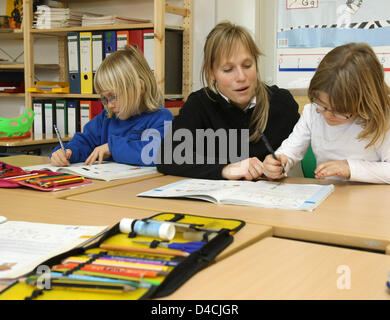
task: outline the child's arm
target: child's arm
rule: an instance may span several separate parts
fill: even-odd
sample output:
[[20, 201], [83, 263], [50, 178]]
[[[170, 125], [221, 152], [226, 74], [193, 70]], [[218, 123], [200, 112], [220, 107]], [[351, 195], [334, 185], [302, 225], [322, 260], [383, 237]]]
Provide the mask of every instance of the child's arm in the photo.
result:
[[376, 153], [381, 158], [377, 161], [355, 160], [349, 159], [347, 160], [350, 168], [350, 181], [356, 181], [374, 183], [383, 183], [390, 184], [390, 132], [388, 131], [385, 138], [384, 142], [377, 148]]
[[[82, 132], [77, 132], [69, 142], [65, 144], [65, 148], [72, 150], [71, 155], [68, 159], [70, 163], [84, 162], [94, 150], [97, 145], [98, 147], [101, 143], [100, 137], [102, 133], [103, 120], [106, 113], [104, 110], [103, 112], [87, 123], [84, 127]], [[53, 151], [52, 157], [57, 151], [60, 147], [58, 145]]]
[[351, 175], [350, 180], [353, 181], [367, 182], [370, 183], [390, 184], [390, 162], [375, 162], [352, 160], [347, 160], [351, 168]]
[[390, 135], [388, 132], [386, 139], [377, 151], [380, 158], [380, 161], [372, 161], [351, 159], [335, 161], [331, 161], [321, 164], [316, 170], [316, 177], [322, 178], [328, 176], [334, 176], [336, 175], [350, 180], [351, 181], [355, 181], [371, 183], [390, 184]]
[[373, 162], [361, 160], [347, 160], [350, 167], [351, 174], [350, 179], [352, 181], [356, 181], [372, 183], [379, 183], [384, 184], [382, 183], [390, 184], [390, 158], [385, 161], [377, 162]]
[[285, 164], [285, 171], [287, 172], [291, 168], [299, 161], [303, 159], [305, 153], [309, 147], [311, 142], [311, 105], [306, 105], [300, 118], [289, 137], [282, 142], [281, 146], [277, 149], [275, 153], [278, 158], [280, 154], [283, 155], [289, 160]]
[[122, 163], [145, 166], [146, 165], [155, 165], [155, 157], [160, 146], [161, 141], [164, 136], [164, 121], [170, 124], [173, 118], [172, 114], [167, 109], [162, 109], [151, 114], [146, 115], [141, 121], [146, 121], [143, 131], [136, 134], [130, 131], [128, 136], [118, 136], [112, 135], [108, 137], [108, 142], [109, 150], [114, 161]]

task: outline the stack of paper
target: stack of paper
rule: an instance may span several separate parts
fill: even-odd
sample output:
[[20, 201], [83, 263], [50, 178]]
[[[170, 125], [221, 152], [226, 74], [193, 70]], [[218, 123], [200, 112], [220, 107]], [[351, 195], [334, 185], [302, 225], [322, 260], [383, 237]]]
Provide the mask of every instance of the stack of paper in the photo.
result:
[[[49, 7], [45, 5], [40, 5], [42, 6], [37, 6], [37, 10], [34, 15], [34, 27], [38, 29], [63, 28], [61, 27], [74, 27], [81, 26], [82, 17], [85, 13], [72, 10], [68, 8], [55, 8]], [[89, 14], [90, 15], [98, 16], [99, 15]]]
[[114, 15], [101, 16], [99, 17], [87, 15], [83, 15], [82, 20], [82, 26], [94, 26], [111, 25], [126, 24], [143, 23], [147, 23], [151, 21], [149, 20], [134, 18], [121, 17]]

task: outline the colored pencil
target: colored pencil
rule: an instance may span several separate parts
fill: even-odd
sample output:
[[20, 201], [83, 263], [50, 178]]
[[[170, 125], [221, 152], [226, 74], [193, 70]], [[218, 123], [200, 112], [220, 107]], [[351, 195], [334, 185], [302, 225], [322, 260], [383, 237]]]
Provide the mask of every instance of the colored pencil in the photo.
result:
[[136, 247], [118, 246], [105, 244], [101, 244], [100, 247], [101, 249], [118, 251], [122, 251], [139, 252], [157, 254], [173, 256], [177, 256], [186, 257], [190, 255], [189, 253], [178, 250], [170, 249], [165, 250], [163, 249], [158, 249], [146, 248]]

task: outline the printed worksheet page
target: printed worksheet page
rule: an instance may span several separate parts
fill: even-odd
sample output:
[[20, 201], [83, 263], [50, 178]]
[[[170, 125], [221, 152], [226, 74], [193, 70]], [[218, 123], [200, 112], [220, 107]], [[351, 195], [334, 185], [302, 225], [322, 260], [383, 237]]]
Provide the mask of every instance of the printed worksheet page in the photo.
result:
[[0, 279], [16, 278], [25, 274], [31, 271], [41, 263], [49, 258], [85, 243], [91, 240], [105, 230], [106, 226], [77, 226], [36, 223], [17, 221], [8, 221], [0, 224]]

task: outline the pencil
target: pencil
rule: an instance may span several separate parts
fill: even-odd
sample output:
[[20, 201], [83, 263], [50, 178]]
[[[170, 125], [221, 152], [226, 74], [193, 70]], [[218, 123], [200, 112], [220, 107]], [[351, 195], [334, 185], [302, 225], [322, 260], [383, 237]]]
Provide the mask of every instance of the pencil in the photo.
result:
[[66, 157], [66, 152], [61, 136], [59, 131], [56, 125], [54, 123], [53, 126], [55, 131], [60, 144], [61, 148], [63, 151]]
[[166, 250], [162, 249], [143, 248], [139, 247], [116, 246], [115, 245], [101, 244], [100, 247], [101, 249], [118, 251], [122, 251], [139, 252], [157, 254], [173, 256], [179, 256], [186, 257], [190, 255], [189, 253], [183, 251], [171, 249]]
[[[264, 134], [265, 133], [260, 133], [260, 136], [264, 143], [268, 151], [269, 152], [270, 152], [275, 160], [280, 161], [277, 157], [274, 150], [269, 142], [267, 138]], [[283, 165], [282, 168], [282, 174], [285, 174], [285, 171]]]

